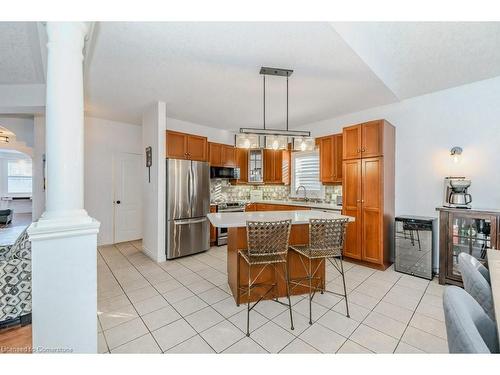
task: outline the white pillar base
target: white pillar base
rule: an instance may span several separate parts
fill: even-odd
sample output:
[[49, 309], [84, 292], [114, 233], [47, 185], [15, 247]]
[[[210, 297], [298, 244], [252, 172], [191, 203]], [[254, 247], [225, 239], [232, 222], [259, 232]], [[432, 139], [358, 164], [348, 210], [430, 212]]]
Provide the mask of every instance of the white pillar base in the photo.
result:
[[42, 352], [53, 349], [74, 353], [97, 353], [97, 234], [100, 225], [98, 221], [87, 216], [84, 221], [80, 216], [73, 220], [44, 218], [30, 226], [28, 231], [32, 246], [32, 332], [34, 352]]

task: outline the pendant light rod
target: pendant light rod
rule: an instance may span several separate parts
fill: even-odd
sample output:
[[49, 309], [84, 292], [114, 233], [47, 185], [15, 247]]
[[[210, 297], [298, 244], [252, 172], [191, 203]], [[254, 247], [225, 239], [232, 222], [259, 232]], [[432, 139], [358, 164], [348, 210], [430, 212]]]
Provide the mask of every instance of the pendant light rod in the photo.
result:
[[287, 71], [286, 82], [286, 130], [288, 131], [289, 110], [289, 76]]
[[266, 121], [265, 123], [266, 117], [266, 99], [265, 95], [266, 89], [265, 91], [266, 85], [266, 77], [267, 76], [263, 75], [263, 128], [266, 129]]

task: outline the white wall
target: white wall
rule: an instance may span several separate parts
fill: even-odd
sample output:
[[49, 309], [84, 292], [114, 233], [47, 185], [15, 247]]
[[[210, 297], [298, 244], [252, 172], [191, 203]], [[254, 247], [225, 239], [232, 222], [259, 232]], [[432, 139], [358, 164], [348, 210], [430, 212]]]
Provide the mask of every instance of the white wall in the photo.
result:
[[[142, 147], [142, 131], [140, 126], [95, 118], [85, 117], [85, 208], [89, 215], [101, 223], [98, 239], [98, 245], [114, 243], [113, 238], [114, 225], [113, 220], [114, 212], [113, 197], [114, 193], [113, 176], [113, 156], [120, 152], [143, 154]], [[143, 176], [137, 176], [138, 180]]]
[[194, 134], [202, 136], [206, 136], [210, 142], [214, 142], [227, 144], [234, 145], [235, 140], [234, 137], [234, 133], [221, 129], [214, 128], [189, 122], [178, 120], [173, 118], [167, 117], [166, 124], [167, 129], [187, 133]]
[[2, 115], [0, 118], [0, 126], [4, 127], [13, 132], [16, 136], [16, 141], [25, 143], [27, 147], [34, 148], [34, 121], [33, 116], [16, 116]]
[[165, 183], [166, 179], [165, 148], [166, 112], [166, 106], [164, 102], [157, 102], [146, 109], [143, 115], [142, 132], [142, 149], [152, 146], [152, 155], [151, 182], [148, 182], [146, 169], [144, 170], [143, 183], [143, 250], [155, 261], [160, 262], [166, 260], [165, 247], [165, 224], [166, 210], [165, 205], [166, 187]]
[[34, 120], [34, 136], [33, 159], [33, 194], [32, 220], [37, 221], [45, 210], [45, 194], [43, 177], [44, 175], [43, 168], [44, 164], [43, 159], [45, 152], [45, 117], [42, 115], [35, 115]]
[[[442, 205], [443, 178], [448, 175], [464, 174], [472, 179], [471, 193], [473, 200], [472, 205], [476, 208], [500, 208], [500, 77], [458, 87], [351, 114], [302, 126], [317, 136], [340, 132], [342, 127], [370, 120], [385, 118], [396, 127], [396, 215], [411, 214], [438, 217], [435, 208]], [[454, 166], [448, 152], [454, 146], [463, 147], [462, 161], [458, 166]]]

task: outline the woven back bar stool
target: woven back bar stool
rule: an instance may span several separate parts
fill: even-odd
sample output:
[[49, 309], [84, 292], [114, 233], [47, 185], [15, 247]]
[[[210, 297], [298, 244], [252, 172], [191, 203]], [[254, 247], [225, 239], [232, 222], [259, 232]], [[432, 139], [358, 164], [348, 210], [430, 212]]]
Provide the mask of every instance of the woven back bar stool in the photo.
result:
[[[349, 311], [343, 265], [343, 249], [348, 219], [309, 219], [309, 244], [303, 245], [292, 245], [291, 249], [303, 256], [300, 259], [306, 273], [306, 277], [289, 280], [293, 289], [298, 286], [307, 287], [309, 291], [309, 310], [310, 314], [309, 324], [312, 324], [312, 301], [314, 296], [317, 291], [326, 292], [344, 297], [345, 298], [347, 317], [349, 317]], [[319, 268], [326, 262], [326, 258], [330, 262], [337, 271], [341, 274], [343, 283], [343, 294], [327, 290], [321, 283], [321, 278], [317, 275]], [[320, 260], [313, 269], [312, 264], [313, 260]]]
[[[282, 220], [284, 221], [266, 222], [247, 221], [246, 225], [247, 233], [247, 250], [239, 250], [239, 253], [248, 265], [248, 286], [239, 288], [240, 296], [246, 293], [248, 298], [247, 305], [247, 331], [246, 335], [250, 336], [249, 324], [250, 312], [254, 307], [272, 291], [276, 292], [274, 301], [288, 307], [290, 312], [291, 329], [294, 330], [289, 289], [289, 277], [287, 259], [291, 226], [291, 220]], [[278, 300], [278, 275], [285, 279], [286, 285], [288, 305]], [[270, 283], [257, 282], [259, 277], [268, 267], [272, 267], [274, 272], [274, 280]], [[252, 306], [250, 302], [252, 289], [263, 287], [267, 289]], [[258, 273], [252, 276], [252, 266], [254, 270], [258, 269]]]

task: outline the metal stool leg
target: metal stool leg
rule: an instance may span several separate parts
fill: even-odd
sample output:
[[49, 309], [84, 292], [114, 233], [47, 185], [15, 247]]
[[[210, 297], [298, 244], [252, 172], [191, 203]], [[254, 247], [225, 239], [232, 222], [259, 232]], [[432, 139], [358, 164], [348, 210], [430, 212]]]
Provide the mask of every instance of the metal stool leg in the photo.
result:
[[310, 317], [309, 324], [312, 325], [312, 275], [311, 262], [311, 258], [309, 258], [309, 268], [308, 272], [309, 286], [309, 307]]
[[342, 276], [344, 292], [344, 296], [346, 305], [346, 315], [348, 318], [350, 317], [348, 304], [345, 279], [345, 274], [343, 268], [343, 256], [341, 255], [339, 259], [340, 259], [340, 267]]
[[289, 283], [289, 277], [288, 266], [288, 262], [284, 263], [285, 272], [285, 276], [287, 291], [287, 295], [289, 306], [290, 317], [291, 325], [291, 330], [294, 330], [293, 320], [292, 311], [291, 301]]
[[252, 265], [248, 264], [248, 285], [247, 296], [248, 300], [247, 301], [247, 331], [246, 336], [250, 336], [249, 327], [250, 308], [251, 288], [251, 266]]

